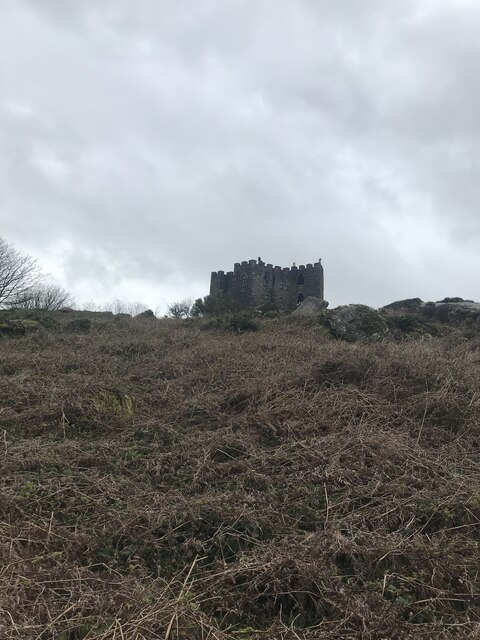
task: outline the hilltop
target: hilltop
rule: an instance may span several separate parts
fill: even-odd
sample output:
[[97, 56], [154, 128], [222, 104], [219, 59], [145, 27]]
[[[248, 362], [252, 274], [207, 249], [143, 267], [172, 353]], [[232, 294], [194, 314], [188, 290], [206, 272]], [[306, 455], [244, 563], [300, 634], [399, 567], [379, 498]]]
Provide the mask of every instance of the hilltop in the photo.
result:
[[480, 528], [480, 341], [475, 317], [429, 310], [422, 303], [381, 311], [389, 332], [376, 340], [351, 342], [332, 338], [330, 311], [304, 318], [291, 315], [175, 320], [76, 312], [0, 312], [0, 365], [1, 507], [0, 636], [4, 638], [78, 640], [275, 638], [300, 639], [475, 638], [480, 629], [480, 578], [478, 567]]

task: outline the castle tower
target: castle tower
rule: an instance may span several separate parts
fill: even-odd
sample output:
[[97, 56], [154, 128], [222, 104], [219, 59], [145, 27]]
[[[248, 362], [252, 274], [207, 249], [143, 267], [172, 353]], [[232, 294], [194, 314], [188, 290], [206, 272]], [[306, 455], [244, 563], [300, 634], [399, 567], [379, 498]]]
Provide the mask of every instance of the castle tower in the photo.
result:
[[241, 309], [254, 309], [266, 304], [273, 304], [280, 309], [293, 309], [309, 295], [324, 300], [324, 274], [322, 265], [320, 260], [313, 264], [288, 267], [284, 268], [267, 264], [259, 258], [234, 264], [234, 270], [226, 273], [224, 271], [212, 272], [211, 277], [210, 296], [227, 296], [234, 307]]

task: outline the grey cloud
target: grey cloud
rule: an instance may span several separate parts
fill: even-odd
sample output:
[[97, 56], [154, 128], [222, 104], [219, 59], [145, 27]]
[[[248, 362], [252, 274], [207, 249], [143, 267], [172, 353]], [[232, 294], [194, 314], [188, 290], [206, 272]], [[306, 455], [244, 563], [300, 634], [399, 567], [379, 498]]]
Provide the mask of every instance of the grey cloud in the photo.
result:
[[335, 303], [354, 301], [381, 304], [402, 296], [479, 295], [472, 272], [480, 235], [480, 218], [477, 213], [479, 170], [477, 158], [480, 110], [476, 77], [480, 47], [477, 37], [480, 9], [466, 0], [368, 2], [312, 0], [255, 2], [207, 0], [189, 3], [166, 0], [115, 1], [7, 0], [0, 10], [0, 72], [5, 80], [0, 86], [0, 201], [3, 235], [53, 267], [52, 276], [84, 297], [89, 287], [97, 298], [109, 299], [138, 290], [152, 307], [167, 297], [206, 294], [210, 269], [229, 269], [234, 261], [260, 256], [275, 263], [308, 262], [324, 256], [328, 297]]

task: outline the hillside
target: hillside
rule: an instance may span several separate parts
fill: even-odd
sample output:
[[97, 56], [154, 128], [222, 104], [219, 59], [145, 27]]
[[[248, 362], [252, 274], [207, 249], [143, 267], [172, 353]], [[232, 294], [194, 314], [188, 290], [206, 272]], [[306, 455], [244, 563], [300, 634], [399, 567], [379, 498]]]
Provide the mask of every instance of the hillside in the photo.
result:
[[319, 318], [262, 318], [253, 323], [198, 320], [176, 321], [77, 313], [28, 314], [8, 325], [14, 314], [4, 312], [0, 319], [6, 329], [0, 343], [0, 461], [2, 490], [0, 496], [0, 638], [29, 640], [238, 639], [330, 639], [477, 638], [480, 631], [480, 340], [470, 329], [416, 330], [401, 336], [396, 333], [378, 343], [334, 341]]

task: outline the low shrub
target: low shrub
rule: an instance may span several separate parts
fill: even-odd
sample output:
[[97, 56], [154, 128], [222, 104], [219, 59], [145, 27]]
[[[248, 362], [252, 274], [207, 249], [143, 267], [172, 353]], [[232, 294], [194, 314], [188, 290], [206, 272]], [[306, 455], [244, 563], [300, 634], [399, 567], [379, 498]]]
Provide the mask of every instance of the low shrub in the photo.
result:
[[258, 331], [259, 327], [259, 323], [252, 318], [251, 315], [245, 313], [243, 314], [237, 314], [231, 317], [229, 321], [229, 328], [233, 331], [237, 333]]
[[77, 318], [68, 322], [65, 326], [65, 330], [69, 332], [74, 332], [87, 333], [91, 330], [92, 322], [89, 318]]

